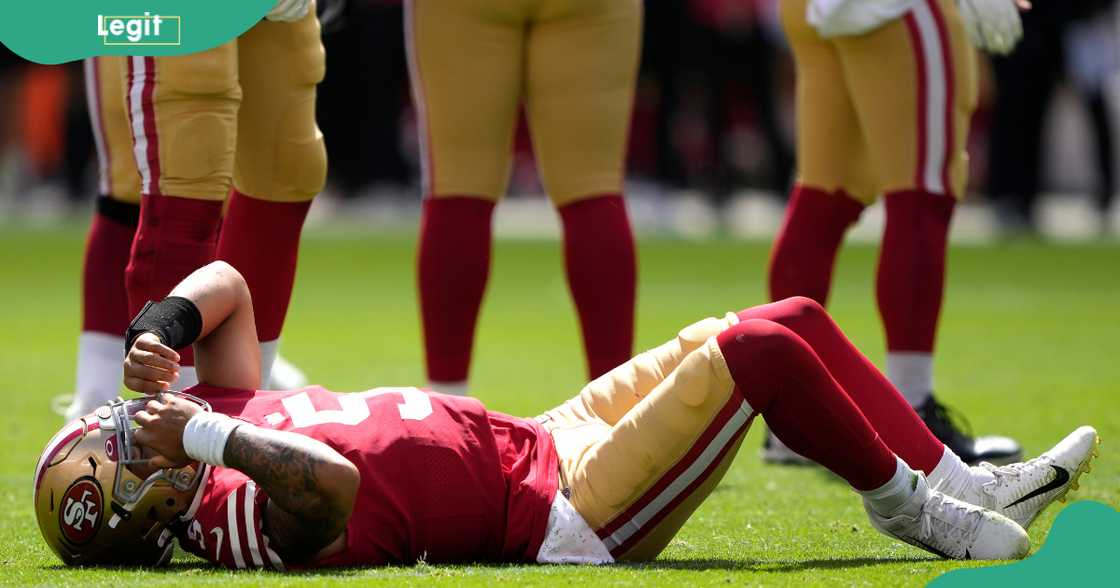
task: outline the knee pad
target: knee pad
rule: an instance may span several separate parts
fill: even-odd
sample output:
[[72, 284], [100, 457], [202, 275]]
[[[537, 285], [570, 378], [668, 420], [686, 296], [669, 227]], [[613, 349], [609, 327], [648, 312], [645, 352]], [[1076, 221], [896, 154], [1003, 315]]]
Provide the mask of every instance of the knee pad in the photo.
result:
[[[322, 135], [314, 120], [314, 88], [309, 86], [307, 102], [289, 107], [279, 120], [279, 128], [275, 133], [276, 141], [271, 149], [261, 150], [246, 147], [257, 142], [260, 137], [241, 136], [248, 143], [239, 149], [235, 172], [234, 183], [239, 191], [260, 199], [283, 202], [303, 202], [311, 199], [321, 191], [325, 185], [327, 170], [327, 155]], [[248, 133], [257, 134], [249, 128]]]
[[[310, 109], [292, 109], [284, 119], [284, 128], [289, 128], [293, 131], [277, 150], [276, 172], [277, 198], [289, 202], [299, 202], [310, 199], [323, 190], [327, 180], [327, 149], [323, 141], [323, 135], [315, 122], [315, 103], [312, 99]], [[312, 86], [310, 91], [313, 96], [316, 90]]]
[[163, 192], [171, 195], [214, 200], [224, 199], [229, 189], [233, 171], [237, 131], [237, 117], [241, 96], [237, 78], [236, 46], [231, 43], [194, 55], [157, 59], [157, 85], [153, 97], [162, 172], [161, 183]]
[[711, 396], [718, 393], [721, 398], [725, 398], [735, 386], [713, 336], [709, 337], [696, 349], [687, 355], [679, 366], [667, 380], [671, 389], [677, 398], [685, 407], [692, 408], [700, 407], [709, 401]]
[[726, 320], [722, 320], [711, 317], [707, 317], [682, 329], [678, 334], [677, 339], [682, 352], [686, 354], [700, 347], [709, 337], [717, 335], [727, 328]]
[[261, 23], [246, 35], [242, 62], [276, 77], [264, 77], [254, 72], [251, 81], [245, 81], [245, 109], [239, 122], [240, 133], [235, 184], [240, 191], [262, 199], [287, 202], [307, 201], [320, 192], [325, 184], [327, 163], [324, 141], [316, 123], [316, 85], [324, 78], [325, 56], [319, 33], [318, 21], [311, 13], [308, 18], [294, 23]]

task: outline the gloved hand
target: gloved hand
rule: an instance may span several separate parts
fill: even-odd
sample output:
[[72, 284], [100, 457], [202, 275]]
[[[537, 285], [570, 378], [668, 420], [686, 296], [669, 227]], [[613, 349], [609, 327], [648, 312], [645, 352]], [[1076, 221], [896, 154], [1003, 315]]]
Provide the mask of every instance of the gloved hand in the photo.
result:
[[277, 22], [291, 22], [299, 20], [306, 16], [311, 5], [311, 0], [278, 0], [273, 8], [265, 17], [267, 20]]
[[958, 5], [967, 31], [974, 45], [978, 48], [994, 54], [1005, 55], [1011, 52], [1022, 37], [1023, 33], [1021, 18], [1019, 13], [1021, 9], [1029, 9], [1030, 4], [1024, 0], [958, 0]]

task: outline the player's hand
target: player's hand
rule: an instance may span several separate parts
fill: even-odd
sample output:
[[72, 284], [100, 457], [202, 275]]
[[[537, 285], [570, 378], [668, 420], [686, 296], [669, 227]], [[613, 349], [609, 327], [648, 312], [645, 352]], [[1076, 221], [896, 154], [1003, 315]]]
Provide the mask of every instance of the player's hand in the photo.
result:
[[162, 343], [154, 333], [145, 333], [137, 337], [123, 363], [124, 384], [128, 389], [145, 394], [154, 394], [168, 390], [179, 377], [179, 354]]
[[301, 19], [305, 17], [309, 11], [311, 2], [308, 0], [277, 0], [273, 8], [265, 17], [267, 20], [277, 22], [293, 22]]
[[1010, 53], [1022, 37], [1023, 33], [1022, 24], [1019, 12], [1023, 10], [1029, 10], [1031, 6], [1029, 0], [957, 0], [964, 24], [972, 42], [976, 47], [994, 54], [1005, 55]]
[[204, 410], [200, 405], [175, 395], [167, 394], [160, 394], [154, 399], [149, 401], [144, 410], [136, 413], [133, 417], [140, 426], [134, 433], [134, 439], [141, 447], [145, 447], [157, 453], [150, 458], [150, 466], [158, 468], [170, 468], [181, 467], [193, 461], [186, 453], [183, 446], [183, 432], [188, 421], [196, 414]]

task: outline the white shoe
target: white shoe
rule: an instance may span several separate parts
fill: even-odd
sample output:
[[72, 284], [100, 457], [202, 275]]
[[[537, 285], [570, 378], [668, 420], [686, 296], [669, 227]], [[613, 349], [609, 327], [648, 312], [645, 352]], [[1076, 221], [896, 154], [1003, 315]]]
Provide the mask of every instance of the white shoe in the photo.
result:
[[307, 386], [309, 381], [306, 375], [297, 367], [282, 356], [277, 355], [271, 370], [269, 382], [269, 389], [274, 390], [295, 390]]
[[1040, 456], [1025, 462], [1002, 466], [983, 463], [975, 467], [991, 474], [983, 476], [990, 479], [958, 497], [963, 500], [993, 510], [1010, 518], [1025, 528], [1047, 507], [1056, 500], [1064, 501], [1068, 492], [1079, 488], [1078, 478], [1091, 470], [1091, 460], [1098, 455], [1099, 436], [1093, 427], [1083, 426], [1071, 433], [1055, 446]]
[[792, 465], [813, 465], [815, 462], [795, 452], [787, 446], [768, 429], [766, 429], [766, 439], [760, 451], [761, 458], [765, 462], [773, 464]]
[[929, 488], [924, 476], [917, 475], [914, 495], [892, 516], [883, 516], [874, 511], [865, 499], [864, 504], [872, 525], [880, 532], [945, 558], [987, 560], [1021, 559], [1029, 553], [1030, 541], [1026, 531], [1013, 521], [995, 512], [950, 497]]

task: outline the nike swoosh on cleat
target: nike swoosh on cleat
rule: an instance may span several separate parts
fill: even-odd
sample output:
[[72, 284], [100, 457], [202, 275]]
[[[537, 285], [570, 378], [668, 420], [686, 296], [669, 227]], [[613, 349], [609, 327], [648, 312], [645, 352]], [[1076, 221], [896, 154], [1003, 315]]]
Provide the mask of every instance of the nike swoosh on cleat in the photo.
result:
[[1009, 508], [1030, 499], [1041, 495], [1063, 486], [1069, 481], [1070, 475], [1068, 471], [1062, 467], [1051, 465], [1050, 467], [1054, 469], [1056, 474], [1055, 478], [1045, 485], [1038, 488], [1012, 503], [1003, 508]]
[[[916, 539], [911, 539], [913, 545], [920, 547], [945, 559], [956, 559], [944, 552], [931, 546], [920, 540]], [[966, 548], [966, 559], [972, 559]]]

